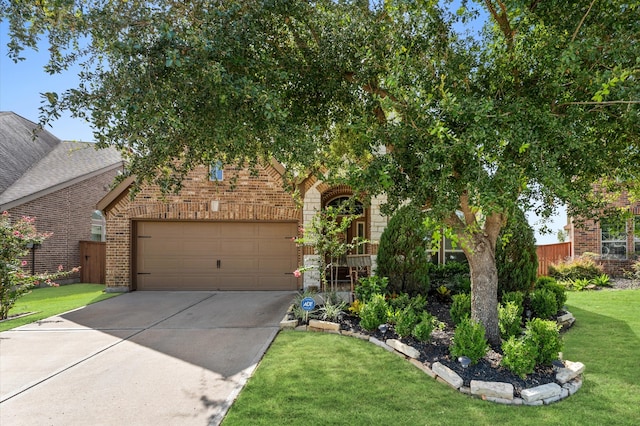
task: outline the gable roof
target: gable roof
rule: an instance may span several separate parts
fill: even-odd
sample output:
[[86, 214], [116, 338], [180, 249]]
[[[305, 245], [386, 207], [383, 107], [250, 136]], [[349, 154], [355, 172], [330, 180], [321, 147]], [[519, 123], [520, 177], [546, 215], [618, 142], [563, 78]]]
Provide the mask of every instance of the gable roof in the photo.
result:
[[45, 130], [38, 132], [37, 138], [33, 138], [34, 131], [38, 130], [38, 125], [12, 112], [0, 112], [0, 158], [2, 158], [2, 167], [0, 173], [0, 193], [2, 193], [24, 174], [31, 166], [49, 153], [55, 146], [59, 144], [60, 140]]
[[110, 170], [122, 167], [123, 161], [118, 151], [112, 148], [96, 149], [94, 143], [61, 141], [46, 131], [39, 132], [35, 141], [32, 137], [32, 132], [37, 125], [13, 113], [1, 112], [0, 117], [0, 154], [10, 167], [0, 169], [0, 184], [7, 187], [0, 186], [0, 210], [6, 210]]

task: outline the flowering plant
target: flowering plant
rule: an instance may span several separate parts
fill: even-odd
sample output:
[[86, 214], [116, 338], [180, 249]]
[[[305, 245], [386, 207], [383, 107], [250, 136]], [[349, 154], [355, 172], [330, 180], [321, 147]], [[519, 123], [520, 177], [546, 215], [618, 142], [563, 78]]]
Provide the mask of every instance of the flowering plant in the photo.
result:
[[28, 254], [29, 248], [36, 244], [41, 244], [46, 238], [50, 237], [52, 233], [41, 233], [37, 231], [35, 224], [35, 218], [26, 216], [12, 222], [9, 213], [5, 211], [0, 216], [0, 319], [7, 319], [9, 311], [18, 298], [29, 292], [31, 288], [42, 283], [52, 286], [59, 286], [53, 280], [70, 274], [79, 270], [79, 268], [74, 268], [69, 271], [65, 271], [62, 265], [58, 265], [58, 271], [54, 273], [32, 274], [25, 272], [22, 268], [28, 265], [28, 261], [20, 259]]
[[337, 207], [329, 206], [314, 215], [311, 222], [307, 228], [298, 228], [303, 237], [296, 238], [295, 243], [312, 246], [320, 258], [318, 266], [307, 266], [298, 268], [294, 272], [294, 277], [300, 277], [305, 271], [317, 268], [320, 272], [321, 288], [326, 291], [331, 284], [331, 291], [336, 291], [337, 283], [337, 269], [341, 259], [352, 250], [368, 241], [354, 236], [351, 241], [347, 241], [347, 232], [352, 222], [359, 216], [350, 212], [350, 204], [345, 203]]

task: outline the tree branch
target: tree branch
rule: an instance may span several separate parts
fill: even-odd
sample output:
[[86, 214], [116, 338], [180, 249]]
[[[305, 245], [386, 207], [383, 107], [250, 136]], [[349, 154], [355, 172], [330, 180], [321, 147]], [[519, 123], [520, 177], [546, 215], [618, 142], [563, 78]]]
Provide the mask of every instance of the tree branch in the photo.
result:
[[572, 42], [574, 41], [577, 36], [578, 33], [586, 18], [593, 6], [596, 0], [592, 0], [588, 8], [588, 9], [580, 21], [572, 36], [571, 41]]
[[494, 6], [492, 0], [485, 0], [485, 3], [491, 15], [495, 19], [506, 38], [508, 47], [511, 48], [515, 32], [511, 27], [508, 19], [506, 5], [502, 1], [498, 0], [498, 4], [500, 8], [500, 14]]
[[584, 101], [568, 102], [560, 104], [558, 106], [577, 105], [602, 105], [623, 104], [640, 104], [640, 100], [633, 100], [629, 101], [621, 100], [615, 100], [613, 101]]

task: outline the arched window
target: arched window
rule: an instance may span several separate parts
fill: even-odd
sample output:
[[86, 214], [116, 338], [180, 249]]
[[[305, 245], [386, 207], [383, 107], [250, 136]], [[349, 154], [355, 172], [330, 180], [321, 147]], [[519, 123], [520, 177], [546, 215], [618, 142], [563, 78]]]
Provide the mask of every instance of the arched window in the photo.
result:
[[91, 241], [105, 241], [105, 235], [106, 221], [103, 214], [100, 210], [96, 210], [92, 213], [91, 220]]
[[[351, 203], [351, 197], [347, 196], [342, 196], [335, 198], [328, 203], [327, 203], [326, 207], [340, 208], [343, 204], [347, 203]], [[359, 216], [363, 215], [364, 211], [364, 207], [360, 201], [355, 200], [352, 206], [348, 212], [344, 212], [350, 214]]]

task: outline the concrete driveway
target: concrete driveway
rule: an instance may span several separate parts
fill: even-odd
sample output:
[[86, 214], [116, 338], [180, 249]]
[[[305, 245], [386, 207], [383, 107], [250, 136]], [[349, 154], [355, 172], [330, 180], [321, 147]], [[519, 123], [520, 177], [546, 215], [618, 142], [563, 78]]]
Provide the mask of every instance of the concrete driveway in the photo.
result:
[[279, 324], [294, 296], [293, 292], [133, 292], [12, 330], [0, 333], [0, 425], [215, 425], [219, 423], [277, 333]]

